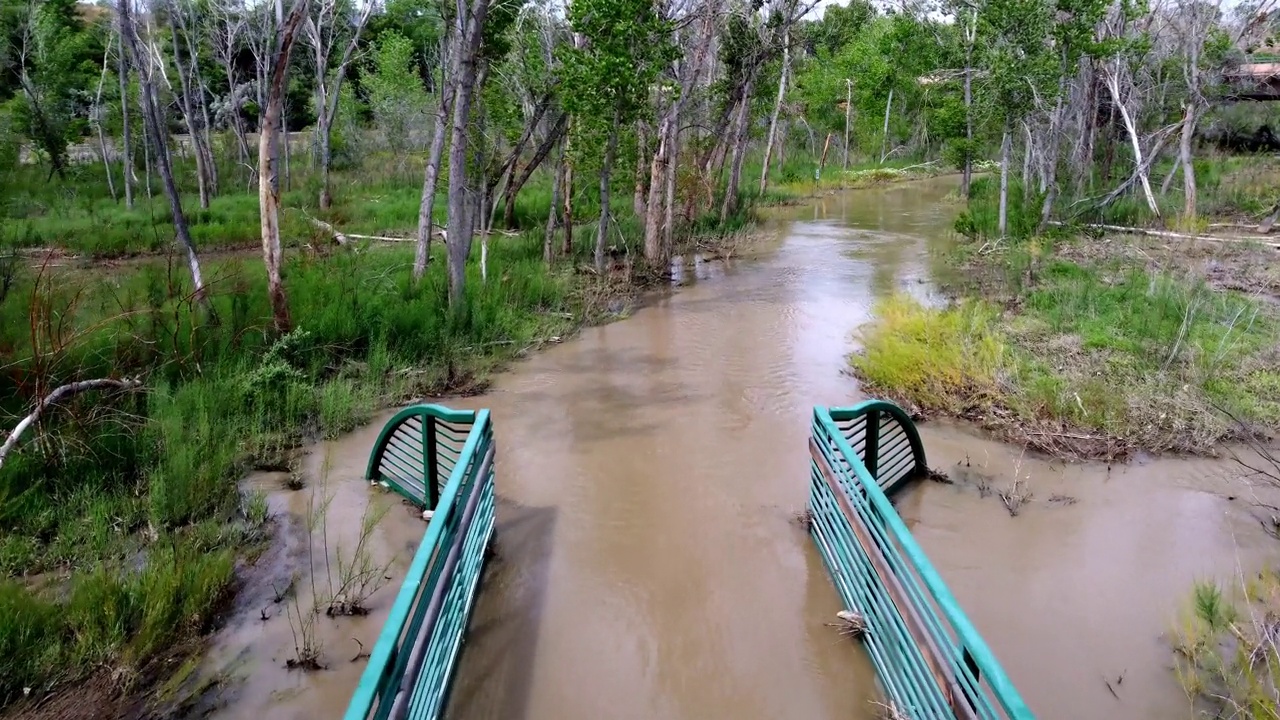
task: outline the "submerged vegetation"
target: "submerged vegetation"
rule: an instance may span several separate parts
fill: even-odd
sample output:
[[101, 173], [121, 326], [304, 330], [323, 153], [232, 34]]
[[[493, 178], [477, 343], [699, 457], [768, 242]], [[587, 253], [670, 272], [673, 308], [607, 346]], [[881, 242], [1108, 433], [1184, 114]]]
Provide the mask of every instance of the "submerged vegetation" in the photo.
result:
[[[1193, 155], [1228, 77], [1268, 22], [1266, 12], [1207, 18], [1179, 4], [1148, 9], [1117, 3], [984, 2], [884, 9], [856, 0], [810, 15], [813, 4], [794, 2], [575, 0], [563, 8], [520, 0], [256, 3], [132, 0], [101, 4], [41, 0], [4, 6], [0, 29], [0, 409], [10, 433], [0, 452], [0, 706], [33, 705], [91, 675], [105, 694], [136, 694], [195, 649], [272, 528], [263, 498], [242, 494], [237, 481], [254, 467], [293, 471], [299, 444], [353, 429], [380, 407], [427, 395], [478, 390], [491, 370], [584, 324], [621, 314], [634, 287], [666, 277], [671, 259], [696, 240], [704, 247], [749, 228], [755, 205], [819, 191], [961, 171], [971, 263], [990, 279], [981, 299], [939, 311], [891, 299], [856, 366], [871, 383], [924, 408], [1018, 426], [1025, 442], [1097, 443], [1096, 455], [1134, 447], [1204, 449], [1230, 432], [1215, 407], [1264, 426], [1277, 422], [1274, 318], [1265, 304], [1176, 266], [1151, 267], [1139, 260], [1056, 256], [1073, 244], [1047, 237], [1060, 223], [1139, 222], [1181, 207], [1180, 228], [1201, 228], [1209, 214], [1269, 212], [1266, 184]], [[329, 596], [295, 608], [300, 666], [317, 663], [305, 638], [320, 612], [358, 613], [378, 573], [349, 547]], [[1184, 182], [1156, 199], [1148, 181], [1155, 171]]]
[[1269, 720], [1280, 716], [1280, 649], [1277, 645], [1277, 610], [1280, 606], [1280, 576], [1268, 569], [1248, 579], [1240, 586], [1226, 590], [1211, 582], [1197, 583], [1173, 630], [1176, 677], [1190, 700], [1216, 716], [1244, 720]]

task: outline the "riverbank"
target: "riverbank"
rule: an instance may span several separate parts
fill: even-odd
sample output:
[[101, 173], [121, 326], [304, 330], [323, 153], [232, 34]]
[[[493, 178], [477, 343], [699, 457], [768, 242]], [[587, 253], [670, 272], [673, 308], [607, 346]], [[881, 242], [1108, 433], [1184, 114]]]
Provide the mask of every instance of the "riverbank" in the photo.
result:
[[[448, 307], [443, 251], [439, 245], [421, 283], [411, 282], [412, 246], [324, 247], [290, 255], [283, 270], [294, 329], [281, 337], [270, 331], [264, 268], [255, 254], [226, 251], [204, 258], [209, 306], [197, 304], [185, 273], [161, 258], [85, 264], [30, 257], [6, 264], [0, 343], [12, 359], [3, 406], [11, 428], [49, 390], [88, 378], [124, 378], [114, 387], [80, 392], [50, 410], [0, 469], [4, 524], [0, 536], [0, 658], [0, 700], [9, 716], [28, 716], [39, 708], [61, 708], [69, 683], [93, 691], [84, 708], [116, 708], [126, 717], [163, 699], [171, 676], [189, 673], [207, 635], [251, 572], [256, 556], [275, 542], [265, 491], [238, 488], [238, 479], [254, 470], [283, 472], [285, 485], [304, 483], [300, 447], [366, 424], [381, 409], [419, 398], [477, 394], [507, 363], [564, 340], [584, 327], [626, 317], [664, 277], [633, 264], [625, 246], [602, 275], [590, 267], [594, 233], [581, 230], [567, 257], [545, 264], [541, 231], [491, 239], [485, 279], [476, 265], [469, 267], [467, 303], [456, 312]], [[748, 214], [730, 229], [687, 236], [675, 245], [678, 253], [726, 258], [747, 253], [758, 239]]]
[[1274, 272], [1276, 253], [1271, 247], [1120, 235], [1103, 237], [1040, 237], [996, 243], [979, 240], [961, 241], [949, 258], [955, 269], [948, 289], [955, 301], [944, 307], [928, 307], [898, 296], [880, 304], [875, 321], [861, 331], [863, 349], [851, 358], [851, 367], [870, 392], [890, 396], [919, 413], [968, 418], [1007, 440], [1060, 457], [1118, 459], [1137, 451], [1211, 453], [1218, 444], [1280, 428], [1280, 375], [1274, 370], [1280, 357], [1280, 297]]

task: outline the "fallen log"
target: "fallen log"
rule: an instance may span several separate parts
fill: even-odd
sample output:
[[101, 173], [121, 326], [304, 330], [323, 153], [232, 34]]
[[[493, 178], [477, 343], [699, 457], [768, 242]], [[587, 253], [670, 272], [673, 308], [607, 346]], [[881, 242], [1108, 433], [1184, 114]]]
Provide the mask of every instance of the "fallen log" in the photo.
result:
[[[329, 233], [339, 245], [346, 245], [349, 240], [367, 240], [379, 242], [402, 243], [416, 242], [416, 238], [404, 238], [347, 233], [340, 232], [331, 224], [303, 212], [305, 216], [311, 224]], [[442, 235], [443, 231], [436, 233]]]
[[[1144, 228], [1101, 224], [1084, 224], [1076, 226], [1087, 229], [1170, 239], [1226, 243], [1238, 243], [1243, 244], [1254, 243], [1280, 250], [1280, 242], [1276, 242], [1274, 238], [1261, 236], [1232, 236], [1196, 235]], [[1048, 224], [1061, 227], [1063, 223], [1054, 221]]]
[[141, 387], [141, 381], [136, 379], [122, 379], [101, 378], [70, 383], [57, 387], [37, 403], [31, 412], [16, 425], [0, 448], [0, 466], [17, 445], [25, 432], [33, 425], [38, 422], [44, 413], [51, 407], [69, 396], [92, 390], [131, 390]]

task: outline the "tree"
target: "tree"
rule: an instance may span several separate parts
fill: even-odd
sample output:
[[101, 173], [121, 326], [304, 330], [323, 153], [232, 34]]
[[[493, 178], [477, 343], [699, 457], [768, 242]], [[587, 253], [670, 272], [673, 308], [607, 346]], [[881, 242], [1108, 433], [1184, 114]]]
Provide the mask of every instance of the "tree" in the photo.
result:
[[282, 255], [279, 222], [280, 191], [278, 181], [279, 166], [278, 139], [282, 124], [283, 108], [290, 57], [300, 27], [308, 12], [309, 0], [296, 0], [278, 32], [270, 67], [270, 81], [265, 93], [266, 103], [259, 130], [259, 187], [260, 219], [264, 261], [268, 278], [268, 294], [272, 309], [274, 327], [277, 333], [283, 335], [292, 328], [281, 276]]
[[193, 282], [194, 299], [208, 309], [210, 306], [195, 246], [191, 237], [187, 220], [173, 175], [168, 148], [168, 132], [157, 93], [156, 78], [163, 73], [157, 66], [159, 54], [154, 48], [144, 51], [131, 10], [132, 0], [118, 0], [119, 25], [124, 34], [123, 41], [128, 51], [130, 62], [138, 71], [140, 82], [140, 95], [145, 127], [169, 205], [178, 243], [186, 255]]
[[582, 40], [565, 49], [564, 76], [566, 86], [578, 90], [565, 96], [566, 108], [575, 116], [575, 129], [590, 140], [593, 154], [604, 137], [604, 146], [599, 179], [600, 215], [594, 250], [594, 261], [597, 271], [604, 270], [604, 253], [610, 218], [610, 189], [620, 130], [636, 121], [646, 104], [648, 90], [662, 65], [674, 60], [674, 47], [670, 41], [671, 25], [655, 12], [652, 0], [575, 0], [569, 6], [568, 17], [571, 28]]
[[9, 48], [16, 57], [14, 70], [21, 88], [24, 101], [18, 108], [17, 120], [24, 133], [49, 159], [52, 173], [63, 174], [67, 163], [67, 147], [70, 139], [80, 134], [76, 120], [87, 116], [78, 106], [77, 95], [85, 96], [79, 90], [89, 88], [98, 76], [99, 64], [105, 52], [101, 37], [86, 27], [78, 14], [75, 0], [40, 0], [19, 11], [19, 37], [15, 48]]
[[459, 3], [460, 11], [454, 21], [454, 40], [451, 44], [456, 55], [456, 78], [453, 86], [452, 123], [450, 143], [448, 203], [449, 211], [446, 241], [448, 253], [449, 291], [450, 306], [456, 310], [462, 307], [464, 297], [466, 264], [470, 253], [473, 228], [470, 203], [472, 190], [469, 182], [467, 160], [469, 125], [479, 66], [478, 61], [490, 0], [472, 0], [469, 6]]
[[370, 70], [361, 81], [368, 94], [370, 106], [376, 126], [384, 137], [393, 155], [403, 159], [409, 151], [413, 129], [422, 125], [426, 114], [427, 97], [421, 80], [414, 68], [414, 48], [409, 40], [393, 30], [383, 33], [379, 38]]
[[[317, 123], [315, 133], [318, 146], [318, 161], [321, 174], [320, 209], [328, 210], [331, 203], [330, 179], [331, 153], [331, 129], [338, 110], [341, 87], [349, 65], [374, 6], [374, 2], [365, 2], [362, 10], [356, 13], [347, 12], [345, 3], [340, 5], [339, 0], [319, 0], [316, 17], [307, 17], [305, 27], [306, 35], [314, 54]], [[330, 60], [342, 38], [344, 29], [349, 36], [336, 66], [330, 72]]]

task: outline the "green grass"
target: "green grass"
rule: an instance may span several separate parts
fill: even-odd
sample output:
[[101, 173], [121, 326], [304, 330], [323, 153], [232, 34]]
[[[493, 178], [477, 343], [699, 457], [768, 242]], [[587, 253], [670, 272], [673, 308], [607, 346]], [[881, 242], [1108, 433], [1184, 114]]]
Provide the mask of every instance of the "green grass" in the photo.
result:
[[1276, 610], [1280, 607], [1280, 576], [1273, 570], [1265, 570], [1257, 575], [1232, 584], [1225, 590], [1216, 583], [1205, 581], [1196, 583], [1172, 630], [1175, 674], [1189, 701], [1209, 709], [1215, 716], [1237, 718], [1241, 720], [1276, 720], [1280, 715], [1280, 655], [1273, 637]]
[[863, 333], [863, 350], [852, 358], [853, 368], [870, 386], [931, 412], [979, 417], [1021, 441], [1044, 436], [1048, 428], [1077, 428], [1098, 441], [1083, 453], [1113, 454], [1139, 448], [1155, 451], [1204, 451], [1238, 432], [1228, 416], [1262, 427], [1280, 426], [1274, 392], [1280, 379], [1267, 362], [1280, 336], [1280, 328], [1269, 309], [1242, 295], [1218, 291], [1190, 279], [1120, 265], [1086, 266], [1048, 259], [1018, 295], [1020, 299], [1004, 312], [983, 301], [966, 301], [947, 308], [927, 308], [901, 297], [878, 306], [876, 319]]
[[0, 624], [0, 700], [7, 702], [21, 698], [26, 690], [38, 697], [54, 683], [70, 680], [92, 667], [142, 667], [148, 659], [174, 651], [173, 643], [181, 642], [208, 629], [217, 608], [225, 598], [233, 578], [235, 551], [227, 546], [209, 547], [178, 536], [163, 536], [149, 549], [141, 569], [103, 563], [73, 578], [60, 589], [65, 599], [51, 599], [51, 593], [35, 593], [18, 581], [0, 579], [0, 611], [5, 619]]
[[989, 401], [998, 394], [998, 379], [1006, 363], [1006, 340], [996, 326], [997, 314], [983, 303], [964, 303], [948, 309], [928, 309], [906, 296], [898, 295], [878, 303], [875, 309], [877, 321], [862, 334], [863, 350], [850, 358], [853, 366], [864, 380], [876, 388], [897, 389], [908, 395], [912, 402], [930, 411], [961, 415], [968, 406]]
[[[159, 652], [199, 635], [231, 582], [233, 559], [258, 540], [250, 529], [265, 517], [260, 499], [241, 498], [237, 480], [251, 467], [287, 463], [289, 449], [305, 441], [353, 430], [379, 408], [416, 396], [475, 386], [516, 353], [548, 337], [564, 335], [601, 312], [606, 290], [563, 265], [549, 270], [542, 261], [540, 235], [494, 238], [486, 284], [472, 265], [465, 305], [457, 313], [449, 310], [442, 247], [437, 250], [421, 285], [410, 282], [410, 247], [335, 252], [326, 256], [290, 255], [284, 275], [296, 331], [273, 340], [262, 268], [257, 260], [223, 259], [207, 262], [215, 321], [191, 307], [187, 276], [150, 259], [118, 274], [62, 268], [41, 279], [23, 269], [0, 307], [0, 345], [9, 364], [0, 378], [0, 406], [10, 427], [29, 406], [33, 393], [77, 377], [141, 375], [147, 391], [120, 395], [84, 394], [60, 406], [0, 469], [0, 569], [8, 579], [0, 590], [0, 648], [10, 664], [0, 682], [0, 703], [14, 701], [24, 686], [42, 692], [104, 665], [141, 669]], [[591, 239], [583, 236], [576, 250], [585, 251]]]

